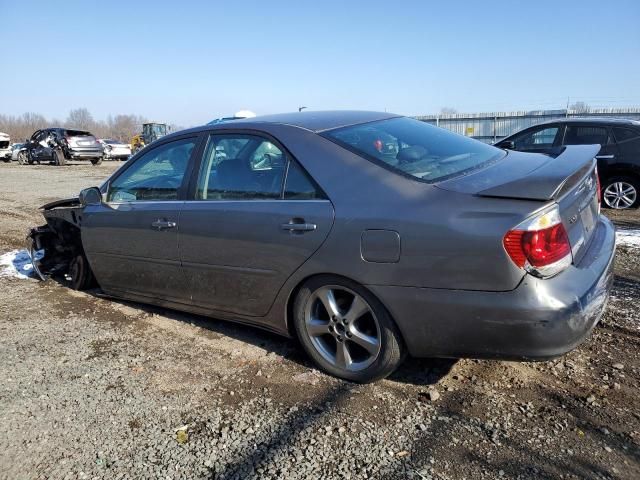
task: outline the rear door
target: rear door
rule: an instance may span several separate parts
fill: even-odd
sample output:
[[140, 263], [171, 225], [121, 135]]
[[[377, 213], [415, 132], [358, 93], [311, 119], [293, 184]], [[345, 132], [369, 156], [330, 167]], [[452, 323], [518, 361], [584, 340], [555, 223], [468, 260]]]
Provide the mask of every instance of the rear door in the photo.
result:
[[640, 174], [640, 127], [620, 127], [613, 127], [613, 132], [619, 151], [616, 161], [616, 167], [633, 173]]
[[184, 202], [187, 180], [190, 174], [191, 158], [195, 155], [198, 138], [193, 135], [159, 144], [147, 151], [110, 181], [105, 202], [101, 205], [85, 207], [83, 212], [82, 235], [83, 246], [97, 280], [105, 291], [124, 292], [182, 302], [190, 301], [190, 292], [180, 265], [178, 249], [178, 231], [180, 219], [180, 210]]
[[545, 124], [545, 125], [534, 127], [517, 134], [513, 139], [515, 150], [527, 152], [540, 153], [550, 153], [552, 149], [560, 144], [562, 138], [563, 128], [563, 124]]
[[242, 133], [214, 134], [209, 136], [198, 173], [191, 190], [191, 199], [185, 203], [180, 219], [179, 246], [183, 268], [189, 282], [194, 304], [210, 309], [261, 317], [268, 312], [278, 292], [290, 275], [318, 249], [327, 236], [333, 223], [333, 206], [298, 163], [273, 139], [254, 133]]
[[597, 144], [601, 146], [600, 150], [596, 156], [598, 166], [598, 170], [601, 178], [606, 178], [613, 164], [618, 160], [619, 152], [612, 135], [608, 126], [599, 124], [581, 123], [567, 123], [563, 141], [563, 145], [590, 145]]

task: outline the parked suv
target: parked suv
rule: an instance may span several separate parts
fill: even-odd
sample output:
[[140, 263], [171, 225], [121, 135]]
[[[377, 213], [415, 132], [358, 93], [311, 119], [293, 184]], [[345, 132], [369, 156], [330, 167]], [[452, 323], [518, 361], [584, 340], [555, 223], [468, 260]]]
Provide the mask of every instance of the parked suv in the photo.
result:
[[41, 163], [43, 161], [50, 161], [57, 165], [64, 165], [67, 160], [83, 159], [90, 160], [93, 165], [101, 164], [103, 157], [103, 148], [94, 135], [87, 131], [59, 128], [49, 128], [36, 131], [22, 148], [18, 155], [18, 161], [23, 164]]
[[618, 119], [574, 118], [548, 122], [531, 127], [511, 135], [500, 141], [495, 145], [501, 148], [529, 152], [553, 154], [566, 145], [600, 144], [602, 148], [596, 156], [602, 197], [606, 206], [616, 209], [634, 208], [640, 206], [640, 122], [631, 120]]

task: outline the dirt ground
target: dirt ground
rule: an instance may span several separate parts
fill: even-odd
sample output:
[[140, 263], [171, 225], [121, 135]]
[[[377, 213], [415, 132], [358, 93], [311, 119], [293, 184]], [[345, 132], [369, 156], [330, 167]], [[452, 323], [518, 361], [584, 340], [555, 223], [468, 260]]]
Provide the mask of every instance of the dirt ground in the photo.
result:
[[[463, 360], [458, 361], [409, 359], [390, 379], [364, 386], [343, 382], [314, 371], [295, 342], [260, 331], [208, 318], [102, 298], [99, 291], [78, 294], [59, 282], [0, 277], [0, 478], [401, 478], [434, 479], [555, 478], [640, 479], [640, 301], [640, 248], [628, 247], [618, 248], [614, 292], [602, 321], [585, 344], [558, 360], [540, 363]], [[61, 167], [0, 164], [0, 254], [22, 248], [27, 227], [43, 223], [37, 207], [52, 200], [76, 195], [81, 188], [100, 184], [120, 163], [108, 161], [98, 167], [79, 163]], [[606, 212], [620, 228], [640, 228], [640, 211], [618, 213]]]

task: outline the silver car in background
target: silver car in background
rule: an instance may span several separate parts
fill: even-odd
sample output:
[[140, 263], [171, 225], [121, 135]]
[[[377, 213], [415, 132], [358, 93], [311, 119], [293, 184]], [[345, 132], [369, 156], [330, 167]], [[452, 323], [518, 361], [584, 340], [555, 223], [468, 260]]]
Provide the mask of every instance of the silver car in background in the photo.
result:
[[611, 287], [615, 240], [614, 226], [601, 215], [595, 158], [600, 145], [568, 146], [551, 155], [505, 151], [407, 117], [375, 112], [305, 112], [238, 120], [169, 134], [141, 151], [99, 187], [83, 190], [78, 198], [59, 201], [42, 207], [47, 224], [31, 230], [32, 250], [44, 250], [44, 258], [33, 265], [40, 275], [67, 275], [76, 289], [99, 285], [107, 295], [193, 312], [252, 325], [297, 338], [310, 357], [323, 370], [351, 381], [366, 382], [390, 375], [407, 354], [420, 357], [467, 357], [542, 360], [563, 354], [581, 343], [600, 319]]
[[99, 139], [98, 141], [103, 145], [104, 151], [104, 158], [108, 160], [128, 160], [132, 153], [130, 144], [118, 140], [110, 139]]

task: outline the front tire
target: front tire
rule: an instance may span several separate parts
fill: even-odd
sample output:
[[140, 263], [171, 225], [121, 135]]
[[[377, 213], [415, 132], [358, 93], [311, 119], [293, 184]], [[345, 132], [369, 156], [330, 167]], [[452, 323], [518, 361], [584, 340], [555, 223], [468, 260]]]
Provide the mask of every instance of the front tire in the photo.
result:
[[389, 313], [376, 297], [361, 285], [340, 277], [329, 275], [322, 275], [309, 280], [302, 285], [295, 299], [293, 310], [293, 320], [298, 339], [309, 356], [321, 369], [330, 374], [351, 381], [361, 383], [371, 382], [388, 376], [401, 364], [405, 356], [405, 347], [401, 335]]
[[624, 210], [622, 209], [637, 208], [640, 204], [640, 181], [631, 177], [619, 176], [608, 179], [604, 183], [602, 191], [602, 197], [606, 206], [613, 209]]
[[99, 158], [95, 158], [91, 159], [92, 166], [93, 165], [100, 165], [102, 163], [103, 159], [103, 157], [97, 157]]
[[30, 163], [27, 156], [26, 152], [19, 152], [17, 158], [19, 164], [21, 165], [25, 165], [29, 163]]
[[72, 260], [69, 266], [68, 274], [70, 278], [71, 286], [74, 290], [84, 290], [95, 287], [96, 283], [95, 278], [89, 265], [87, 258], [82, 254], [78, 254]]

